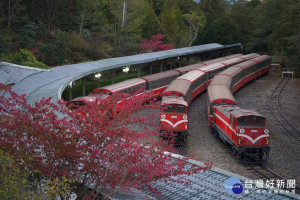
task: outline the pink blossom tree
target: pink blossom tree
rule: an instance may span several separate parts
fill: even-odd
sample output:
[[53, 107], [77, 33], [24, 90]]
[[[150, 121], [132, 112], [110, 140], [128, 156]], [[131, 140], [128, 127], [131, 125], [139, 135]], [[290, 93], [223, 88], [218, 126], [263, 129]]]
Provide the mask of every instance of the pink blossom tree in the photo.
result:
[[[65, 106], [65, 102], [61, 101], [57, 104], [52, 103], [50, 98], [36, 102], [34, 106], [27, 104], [25, 96], [16, 94], [8, 87], [0, 86], [0, 137], [0, 149], [13, 157], [19, 167], [30, 166], [31, 170], [40, 170], [41, 176], [51, 180], [61, 176], [86, 186], [92, 185], [99, 189], [108, 187], [113, 191], [117, 188], [127, 189], [131, 187], [140, 189], [146, 185], [151, 189], [150, 183], [159, 179], [171, 180], [171, 177], [181, 174], [190, 174], [206, 168], [193, 167], [186, 170], [186, 159], [173, 161], [172, 157], [163, 152], [172, 150], [172, 146], [157, 139], [157, 131], [149, 129], [153, 115], [147, 116], [141, 116], [134, 114], [138, 110], [155, 108], [158, 104], [154, 101], [144, 106], [145, 99], [150, 99], [149, 94], [140, 95], [135, 98], [128, 98], [124, 100], [124, 95], [116, 95], [108, 101], [96, 101], [88, 106], [70, 110]], [[123, 107], [117, 112], [113, 112], [119, 100], [126, 101]], [[128, 128], [134, 125], [142, 126], [139, 131], [133, 131]]]
[[160, 34], [156, 34], [158, 35], [153, 35], [150, 40], [144, 39], [142, 41], [141, 49], [141, 53], [145, 53], [161, 51], [173, 49], [174, 45], [172, 44], [164, 44], [162, 40], [164, 37], [164, 35]]

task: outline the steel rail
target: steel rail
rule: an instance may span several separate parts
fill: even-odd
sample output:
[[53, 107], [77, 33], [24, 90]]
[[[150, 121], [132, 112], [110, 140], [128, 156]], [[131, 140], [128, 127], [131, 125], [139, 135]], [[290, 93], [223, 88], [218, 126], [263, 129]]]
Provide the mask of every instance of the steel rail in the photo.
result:
[[[298, 130], [292, 122], [290, 122], [290, 121], [282, 111], [280, 107], [280, 96], [284, 89], [290, 79], [290, 77], [288, 78], [283, 77], [281, 81], [278, 84], [272, 93], [270, 98], [269, 99], [269, 104], [271, 111], [274, 116], [284, 129], [297, 139], [299, 142], [300, 140], [299, 136], [299, 132]], [[275, 104], [277, 106], [272, 106]], [[275, 100], [276, 100], [276, 102], [272, 101]]]

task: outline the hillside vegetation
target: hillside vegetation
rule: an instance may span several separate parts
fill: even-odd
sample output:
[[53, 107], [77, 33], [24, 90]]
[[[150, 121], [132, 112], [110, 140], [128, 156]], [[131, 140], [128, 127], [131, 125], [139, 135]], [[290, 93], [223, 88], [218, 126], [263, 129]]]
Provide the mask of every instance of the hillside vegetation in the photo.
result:
[[300, 2], [296, 0], [267, 0], [261, 1], [257, 0], [247, 1], [202, 0], [198, 3], [192, 0], [72, 0], [47, 0], [43, 1], [25, 0], [0, 1], [0, 52], [2, 60], [16, 53], [21, 49], [28, 49], [40, 61], [49, 66], [55, 66], [128, 55], [132, 55], [142, 52], [142, 39], [149, 39], [154, 35], [161, 34], [165, 36], [163, 39], [165, 43], [177, 48], [216, 42], [222, 44], [243, 43], [245, 52], [267, 53], [273, 55], [276, 60], [285, 62], [288, 67], [299, 67], [300, 61], [299, 55], [300, 51]]

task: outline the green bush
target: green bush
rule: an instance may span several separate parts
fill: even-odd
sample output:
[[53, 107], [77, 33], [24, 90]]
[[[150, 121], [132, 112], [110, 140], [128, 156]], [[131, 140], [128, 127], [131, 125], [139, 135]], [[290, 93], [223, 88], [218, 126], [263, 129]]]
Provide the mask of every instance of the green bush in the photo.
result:
[[20, 49], [20, 51], [14, 54], [10, 54], [8, 55], [2, 54], [1, 56], [1, 60], [12, 63], [20, 65], [28, 66], [36, 68], [47, 69], [51, 68], [50, 67], [43, 63], [38, 61], [32, 53], [28, 50], [24, 49]]

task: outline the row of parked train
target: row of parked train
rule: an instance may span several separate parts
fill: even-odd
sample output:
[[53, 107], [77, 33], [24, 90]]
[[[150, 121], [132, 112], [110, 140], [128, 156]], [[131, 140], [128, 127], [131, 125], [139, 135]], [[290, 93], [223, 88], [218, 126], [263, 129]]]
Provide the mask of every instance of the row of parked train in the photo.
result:
[[[245, 84], [269, 71], [271, 60], [269, 56], [254, 53], [246, 55], [236, 54], [199, 63], [182, 67], [167, 71], [128, 80], [93, 90], [90, 95], [73, 99], [69, 104], [80, 105], [84, 105], [96, 99], [107, 99], [117, 93], [122, 93], [133, 94], [137, 91], [144, 92], [149, 92], [155, 95], [162, 94], [160, 120], [160, 130], [161, 136], [166, 138], [175, 136], [175, 144], [181, 145], [185, 143], [188, 135], [188, 108], [191, 101], [204, 91], [208, 90], [208, 110], [209, 124], [213, 134], [219, 136], [221, 140], [230, 146], [239, 159], [259, 162], [267, 160], [269, 152], [269, 131], [266, 127], [266, 121], [264, 117], [253, 111], [246, 110], [239, 108], [232, 94]], [[121, 106], [125, 102], [120, 101], [117, 106]]]

